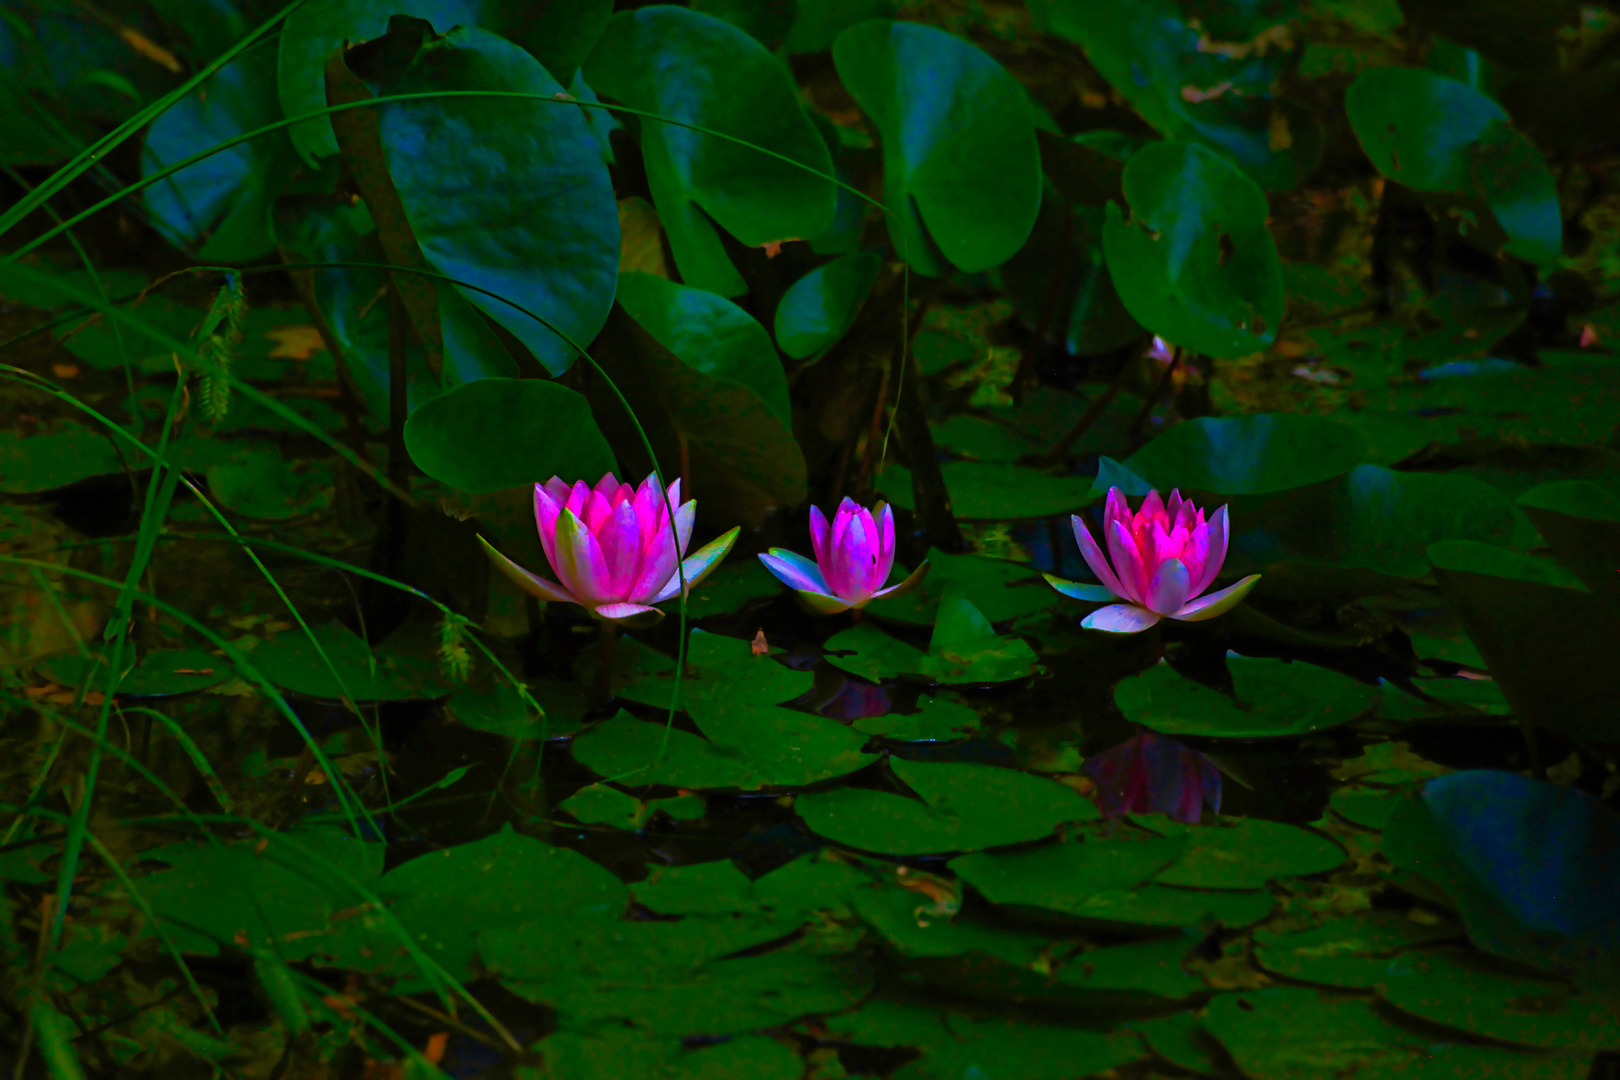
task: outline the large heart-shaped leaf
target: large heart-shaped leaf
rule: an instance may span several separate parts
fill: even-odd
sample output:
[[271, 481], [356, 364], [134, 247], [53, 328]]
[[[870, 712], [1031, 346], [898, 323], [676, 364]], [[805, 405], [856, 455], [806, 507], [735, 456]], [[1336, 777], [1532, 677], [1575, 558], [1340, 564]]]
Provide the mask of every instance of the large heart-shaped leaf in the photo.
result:
[[680, 274], [688, 284], [727, 296], [742, 295], [748, 287], [725, 253], [716, 224], [748, 246], [819, 235], [831, 224], [836, 197], [829, 151], [802, 105], [789, 72], [757, 41], [732, 23], [682, 8], [658, 5], [619, 13], [611, 21], [585, 67], [587, 78], [598, 93], [670, 119], [719, 131], [751, 146], [646, 119], [641, 120], [641, 144], [649, 186]]
[[1588, 481], [1565, 481], [1540, 486], [1520, 495], [1517, 501], [1557, 555], [1559, 561], [1594, 592], [1613, 601], [1620, 598], [1620, 493]]
[[1382, 67], [1363, 72], [1346, 92], [1345, 108], [1352, 127], [1369, 157], [1384, 176], [1419, 191], [1476, 198], [1487, 204], [1507, 239], [1502, 249], [1533, 262], [1550, 265], [1561, 253], [1562, 219], [1553, 177], [1541, 153], [1527, 137], [1511, 126], [1507, 113], [1487, 95], [1459, 81], [1414, 68]]
[[[436, 98], [379, 105], [380, 138], [387, 169], [421, 251], [438, 272], [488, 291], [458, 287], [465, 297], [520, 340], [555, 375], [567, 370], [576, 354], [562, 336], [586, 343], [601, 329], [612, 303], [619, 256], [618, 209], [598, 144], [577, 107], [518, 99]], [[386, 42], [367, 43], [369, 70], [381, 95], [447, 90], [495, 90], [551, 97], [565, 91], [530, 54], [489, 32], [469, 27], [435, 39], [421, 21], [395, 16]]]
[[[275, 242], [271, 226], [272, 203], [298, 161], [285, 131], [274, 131], [216, 154], [148, 187], [144, 197], [157, 228], [172, 242], [209, 262], [248, 262], [270, 253]], [[148, 133], [142, 155], [142, 172], [147, 176], [186, 157], [281, 119], [273, 91], [275, 56], [268, 48], [260, 47], [245, 52], [160, 116]]]
[[785, 374], [766, 330], [741, 308], [712, 292], [677, 284], [649, 273], [622, 274], [618, 300], [640, 332], [633, 345], [650, 397], [637, 404], [663, 410], [678, 437], [695, 456], [702, 452], [711, 481], [723, 473], [790, 506], [802, 502], [806, 475], [803, 455], [792, 434], [792, 419]]
[[797, 359], [803, 359], [824, 351], [841, 339], [853, 323], [876, 278], [880, 260], [876, 254], [859, 253], [843, 256], [811, 271], [789, 288], [778, 304], [774, 321], [776, 339], [783, 352]]
[[458, 387], [414, 413], [405, 425], [405, 442], [412, 459], [428, 475], [461, 491], [481, 493], [543, 481], [552, 476], [597, 478], [615, 469], [614, 457], [592, 417], [585, 397], [556, 383], [542, 380], [484, 379]]
[[[277, 73], [272, 76], [286, 117], [308, 114], [327, 105], [323, 70], [328, 57], [345, 43], [366, 41], [384, 35], [391, 15], [404, 14], [428, 20], [444, 32], [455, 26], [477, 26], [501, 35], [527, 49], [559, 83], [567, 84], [596, 41], [611, 13], [611, 0], [411, 0], [328, 0], [301, 6], [289, 16], [281, 33]], [[320, 116], [295, 125], [288, 131], [299, 152], [312, 162], [339, 152], [330, 121]]]
[[1126, 309], [1143, 326], [1171, 342], [1210, 356], [1233, 357], [1261, 351], [1275, 339], [1286, 304], [1280, 259], [1266, 223], [1270, 211], [1263, 191], [1235, 165], [1200, 143], [1151, 143], [1133, 154], [1124, 171], [1124, 192], [1132, 210], [1129, 224], [1112, 201], [1104, 228], [1104, 248], [1113, 282]]
[[842, 82], [880, 130], [884, 154], [884, 193], [891, 241], [898, 253], [919, 273], [941, 275], [952, 265], [967, 272], [984, 270], [1006, 261], [1022, 246], [1037, 218], [1041, 195], [1040, 165], [1032, 111], [1023, 88], [994, 59], [975, 46], [944, 31], [918, 23], [871, 21], [848, 28], [835, 41], [832, 53]]

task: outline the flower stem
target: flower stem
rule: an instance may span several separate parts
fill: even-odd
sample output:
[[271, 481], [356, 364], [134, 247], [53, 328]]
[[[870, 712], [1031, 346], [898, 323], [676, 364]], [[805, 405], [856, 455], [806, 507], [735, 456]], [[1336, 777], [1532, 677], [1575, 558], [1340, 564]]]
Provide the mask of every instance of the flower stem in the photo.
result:
[[617, 633], [616, 623], [601, 619], [599, 626], [599, 637], [597, 675], [593, 696], [593, 706], [605, 706], [612, 698], [611, 680]]

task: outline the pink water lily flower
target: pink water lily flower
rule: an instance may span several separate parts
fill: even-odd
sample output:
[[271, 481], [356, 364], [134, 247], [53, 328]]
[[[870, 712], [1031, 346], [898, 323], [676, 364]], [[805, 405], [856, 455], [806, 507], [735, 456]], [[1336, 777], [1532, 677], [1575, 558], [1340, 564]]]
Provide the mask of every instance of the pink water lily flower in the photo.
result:
[[1079, 515], [1072, 516], [1073, 529], [1084, 560], [1103, 585], [1092, 586], [1045, 576], [1063, 594], [1087, 601], [1122, 600], [1087, 615], [1081, 626], [1120, 634], [1147, 630], [1162, 618], [1184, 621], [1203, 621], [1225, 613], [1241, 601], [1260, 578], [1253, 574], [1218, 592], [1201, 595], [1215, 580], [1227, 554], [1228, 524], [1226, 507], [1218, 508], [1207, 522], [1204, 513], [1174, 490], [1167, 503], [1151, 490], [1134, 516], [1120, 488], [1114, 486], [1107, 496], [1103, 527], [1107, 556]]
[[[479, 538], [495, 566], [526, 591], [544, 601], [580, 604], [598, 619], [635, 627], [654, 625], [664, 614], [652, 605], [674, 598], [682, 589], [676, 563], [680, 564], [688, 589], [702, 580], [731, 548], [740, 530], [735, 528], [682, 561], [695, 521], [695, 499], [680, 504], [680, 479], [669, 485], [667, 495], [654, 473], [634, 489], [610, 473], [593, 487], [581, 480], [571, 486], [557, 477], [535, 486], [534, 509], [543, 551], [558, 580], [555, 584], [522, 568]], [[673, 535], [668, 508], [675, 507]]]
[[802, 601], [816, 613], [831, 614], [867, 606], [872, 600], [900, 595], [919, 586], [929, 569], [926, 561], [901, 583], [883, 588], [894, 563], [895, 537], [892, 510], [887, 504], [880, 504], [875, 514], [845, 497], [830, 522], [818, 507], [811, 506], [810, 530], [815, 562], [780, 547], [758, 557], [777, 578], [795, 590]]

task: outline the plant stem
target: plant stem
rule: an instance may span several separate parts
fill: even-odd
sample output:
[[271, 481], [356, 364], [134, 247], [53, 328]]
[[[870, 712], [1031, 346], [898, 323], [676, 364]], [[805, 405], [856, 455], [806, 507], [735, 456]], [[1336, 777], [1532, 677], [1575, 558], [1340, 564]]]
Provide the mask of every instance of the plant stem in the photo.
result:
[[606, 705], [612, 698], [611, 680], [617, 633], [616, 623], [601, 619], [599, 627], [599, 640], [597, 674], [592, 703], [597, 706]]

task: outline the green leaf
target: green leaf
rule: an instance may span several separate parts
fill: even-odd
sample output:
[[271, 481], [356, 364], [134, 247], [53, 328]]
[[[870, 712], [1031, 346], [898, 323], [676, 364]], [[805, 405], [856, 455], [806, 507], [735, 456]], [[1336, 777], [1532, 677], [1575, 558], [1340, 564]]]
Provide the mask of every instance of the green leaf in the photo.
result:
[[[608, 870], [573, 850], [552, 846], [517, 833], [508, 824], [495, 834], [473, 842], [429, 852], [390, 870], [375, 887], [414, 942], [456, 979], [471, 980], [478, 936], [531, 922], [567, 923], [618, 920], [629, 898], [625, 885]], [[321, 951], [335, 963], [361, 970], [400, 974], [412, 972], [413, 964], [378, 913], [370, 910], [342, 925], [343, 933], [324, 943]], [[411, 975], [393, 989], [403, 994], [425, 987], [419, 976]]]
[[[1093, 500], [1090, 483], [1080, 476], [1052, 476], [1035, 469], [1011, 464], [984, 462], [945, 462], [942, 471], [956, 518], [963, 520], [1005, 520], [1049, 517], [1080, 509]], [[897, 509], [915, 509], [911, 473], [903, 466], [890, 462], [878, 477], [878, 488]]]
[[1138, 676], [1120, 681], [1115, 690], [1116, 703], [1128, 718], [1164, 735], [1253, 739], [1284, 736], [1294, 737], [1343, 725], [1366, 711], [1378, 697], [1378, 690], [1348, 676], [1310, 663], [1239, 657], [1228, 660], [1237, 700], [1182, 676], [1167, 664], [1158, 664]]
[[126, 466], [111, 437], [75, 423], [65, 422], [51, 432], [25, 436], [10, 430], [0, 432], [0, 491], [9, 494], [31, 494], [63, 487], [92, 476], [123, 472]]
[[[61, 344], [78, 359], [98, 370], [120, 369], [126, 360], [140, 370], [164, 370], [167, 374], [174, 371], [172, 352], [133, 328], [119, 324], [104, 315], [75, 324], [69, 323], [60, 334]], [[128, 309], [132, 315], [161, 333], [180, 340], [186, 340], [203, 320], [204, 313], [196, 308], [181, 304], [160, 293], [150, 296], [137, 307]], [[94, 288], [86, 281], [85, 288]]]
[[884, 194], [891, 242], [897, 253], [917, 271], [930, 276], [946, 274], [950, 265], [968, 273], [1002, 264], [1022, 247], [1036, 221], [1041, 199], [1040, 165], [1032, 112], [1025, 91], [1000, 64], [977, 47], [942, 30], [917, 23], [869, 21], [845, 29], [832, 47], [839, 78], [880, 131], [884, 156]]
[[1199, 144], [1166, 142], [1149, 144], [1132, 156], [1124, 172], [1124, 191], [1132, 212], [1128, 224], [1116, 204], [1110, 202], [1102, 240], [1112, 280], [1125, 307], [1141, 326], [1184, 348], [1216, 357], [1238, 357], [1263, 350], [1275, 340], [1286, 305], [1280, 259], [1266, 223], [1270, 208], [1259, 186], [1225, 158]]
[[[577, 107], [540, 101], [484, 98], [439, 98], [379, 105], [379, 126], [387, 167], [422, 252], [436, 271], [489, 291], [457, 288], [469, 302], [511, 333], [554, 375], [568, 370], [576, 355], [560, 334], [582, 344], [594, 338], [606, 320], [616, 286], [620, 236], [617, 205], [598, 144]], [[376, 91], [382, 95], [448, 90], [490, 90], [531, 93], [548, 98], [565, 91], [528, 52], [486, 31], [467, 28], [424, 42], [407, 64], [383, 74]], [[423, 29], [396, 15], [388, 37], [406, 48]], [[544, 326], [512, 305], [517, 303], [550, 325]]]
[[309, 697], [335, 699], [347, 696], [356, 701], [403, 700], [440, 697], [451, 689], [440, 673], [438, 660], [427, 647], [410, 648], [399, 632], [374, 655], [364, 640], [336, 622], [313, 628], [313, 633], [341, 680], [335, 677], [303, 631], [291, 631], [259, 646], [253, 653], [253, 662], [270, 681], [283, 688]]
[[1499, 490], [1469, 476], [1439, 473], [1399, 472], [1375, 465], [1362, 464], [1353, 469], [1319, 499], [1303, 498], [1277, 531], [1283, 543], [1305, 555], [1310, 561], [1350, 568], [1363, 568], [1402, 578], [1419, 578], [1429, 573], [1428, 545], [1442, 540], [1467, 539], [1506, 543], [1512, 537], [1516, 522], [1511, 504]]
[[[263, 846], [257, 841], [171, 844], [142, 852], [142, 860], [166, 863], [172, 868], [143, 876], [139, 882], [144, 897], [161, 920], [170, 938], [181, 951], [215, 955], [221, 945], [233, 943], [273, 948], [286, 960], [302, 959], [317, 951], [325, 937], [343, 924], [338, 914], [363, 902], [351, 882], [373, 887], [382, 869], [383, 845], [362, 843], [331, 826], [288, 833], [288, 842], [273, 836]], [[306, 848], [325, 862], [317, 865], [304, 854]], [[347, 882], [325, 864], [347, 876]]]
[[876, 254], [863, 253], [843, 256], [811, 271], [792, 285], [782, 297], [776, 310], [774, 328], [777, 343], [784, 353], [796, 359], [804, 359], [824, 351], [841, 340], [851, 327], [876, 278], [881, 260]]
[[1000, 270], [1007, 294], [1025, 325], [1041, 331], [1048, 340], [1061, 341], [1070, 354], [1084, 356], [1104, 354], [1127, 344], [1144, 332], [1122, 303], [1106, 264], [1102, 242], [1106, 214], [1102, 207], [1068, 206], [1056, 192], [1049, 189], [1043, 198], [1040, 215], [1027, 243]]
[[1383, 1000], [1408, 1014], [1480, 1037], [1549, 1049], [1577, 1049], [1593, 1052], [1613, 1047], [1613, 1004], [1591, 994], [1573, 995], [1563, 979], [1508, 973], [1474, 950], [1455, 946], [1412, 951], [1392, 959], [1378, 987]]
[[584, 477], [592, 481], [616, 468], [613, 454], [595, 423], [585, 397], [574, 391], [548, 380], [483, 379], [459, 386], [413, 413], [405, 425], [405, 442], [413, 461], [430, 476], [460, 491], [483, 493], [540, 482], [557, 475], [571, 480]]
[[645, 722], [622, 710], [613, 717], [589, 729], [572, 740], [571, 751], [578, 762], [600, 776], [633, 786], [657, 784], [699, 789], [732, 788], [752, 789], [766, 784], [751, 760], [739, 750], [720, 746], [680, 728], [666, 729], [663, 723]]
[[1364, 459], [1366, 441], [1352, 428], [1321, 417], [1279, 412], [1223, 418], [1202, 417], [1175, 425], [1125, 460], [1124, 467], [1160, 490], [1180, 487], [1220, 495], [1260, 494], [1295, 488], [1347, 473]]
[[916, 711], [909, 713], [891, 712], [881, 716], [856, 719], [852, 725], [855, 730], [899, 741], [950, 741], [969, 737], [979, 732], [981, 723], [978, 713], [968, 705], [948, 698], [923, 696], [918, 699]]
[[635, 325], [629, 350], [643, 363], [629, 373], [646, 381], [638, 396], [631, 386], [631, 402], [647, 422], [660, 409], [693, 455], [693, 475], [732, 480], [789, 506], [803, 502], [806, 479], [804, 456], [792, 434], [792, 416], [785, 373], [768, 333], [751, 316], [725, 298], [642, 272], [622, 275], [618, 301]]
[[608, 825], [619, 829], [634, 830], [640, 827], [648, 813], [646, 805], [639, 800], [604, 784], [592, 784], [581, 789], [559, 804], [558, 808], [574, 817], [582, 823]]
[[649, 187], [681, 276], [689, 285], [725, 296], [742, 295], [748, 287], [726, 256], [716, 224], [747, 246], [820, 235], [832, 222], [836, 190], [827, 179], [833, 168], [827, 148], [805, 110], [788, 70], [749, 34], [723, 20], [681, 8], [661, 5], [618, 13], [610, 22], [586, 67], [586, 77], [597, 92], [630, 106], [730, 135], [748, 145], [642, 119], [641, 142]]
[[[276, 82], [282, 111], [290, 118], [326, 107], [324, 65], [336, 50], [346, 45], [384, 36], [391, 15], [404, 14], [427, 20], [444, 32], [456, 26], [478, 26], [499, 34], [527, 49], [559, 83], [567, 84], [595, 43], [611, 13], [611, 0], [553, 0], [538, 7], [509, 0], [332, 0], [317, 6], [303, 5], [289, 16], [281, 34]], [[312, 163], [339, 153], [330, 121], [321, 116], [292, 126], [290, 135], [299, 152]]]
[[1428, 927], [1396, 912], [1376, 911], [1332, 919], [1315, 928], [1295, 931], [1281, 931], [1262, 928], [1255, 931], [1255, 957], [1266, 970], [1291, 979], [1349, 989], [1372, 989], [1383, 980], [1392, 956], [1418, 946], [1461, 937], [1461, 928], [1451, 921]]
[[892, 855], [912, 855], [953, 851], [967, 851], [1033, 840], [1049, 835], [1060, 823], [1097, 819], [1097, 808], [1075, 791], [1051, 780], [1014, 770], [967, 764], [926, 764], [890, 758], [892, 773], [920, 795], [921, 799], [862, 788], [841, 788], [799, 796], [794, 806], [809, 828], [824, 838], [859, 849]]
[[930, 663], [924, 652], [907, 643], [888, 635], [870, 621], [863, 622], [835, 633], [824, 642], [825, 657], [828, 663], [840, 669], [874, 682], [897, 676], [923, 676]]
[[[990, 622], [1001, 622], [1057, 606], [1060, 598], [1031, 565], [978, 555], [948, 555], [931, 546], [928, 550], [928, 575], [917, 589], [873, 607], [872, 614], [898, 622], [932, 623], [946, 589], [956, 586]], [[901, 566], [895, 578], [910, 571]]]
[[1376, 1011], [1370, 1001], [1352, 998], [1325, 998], [1315, 989], [1290, 987], [1273, 987], [1219, 995], [1210, 1002], [1203, 1022], [1209, 1034], [1216, 1038], [1246, 1076], [1259, 1080], [1297, 1080], [1322, 1070], [1373, 1073], [1380, 1068], [1409, 1064], [1429, 1051], [1432, 1037], [1407, 1031]]
[[468, 728], [511, 738], [540, 739], [546, 718], [536, 715], [513, 686], [502, 683], [487, 689], [466, 688], [453, 695], [446, 704], [450, 715]]
[[635, 899], [657, 913], [668, 915], [718, 915], [758, 910], [759, 903], [754, 895], [751, 881], [729, 859], [678, 867], [655, 867], [647, 879], [631, 886]]
[[[143, 195], [156, 227], [167, 239], [206, 262], [248, 263], [272, 252], [275, 242], [271, 219], [272, 203], [298, 163], [286, 131], [276, 130], [216, 154], [148, 187]], [[184, 158], [282, 119], [274, 93], [276, 56], [263, 46], [245, 52], [163, 113], [148, 132], [141, 159], [144, 177]]]
[[1260, 889], [1276, 877], [1297, 877], [1331, 871], [1345, 862], [1345, 851], [1328, 838], [1297, 826], [1255, 818], [1246, 818], [1209, 827], [1188, 830], [1188, 845], [1174, 864], [1154, 875], [1153, 880], [1163, 885], [1215, 889]]
[[1562, 219], [1553, 178], [1541, 153], [1529, 139], [1512, 127], [1506, 111], [1484, 94], [1460, 82], [1414, 68], [1382, 67], [1363, 72], [1346, 92], [1345, 109], [1355, 134], [1381, 174], [1417, 191], [1476, 198], [1487, 204], [1507, 239], [1502, 250], [1546, 267], [1559, 257], [1562, 245]]
[[[157, 649], [142, 657], [139, 663], [129, 667], [117, 684], [117, 694], [139, 697], [166, 697], [194, 692], [225, 681], [233, 673], [229, 662], [199, 649]], [[69, 687], [89, 686], [93, 688], [105, 687], [107, 681], [106, 660], [102, 655], [86, 658], [75, 652], [44, 659], [39, 666], [40, 672], [51, 680]]]
[[[1297, 187], [1316, 169], [1325, 145], [1323, 125], [1290, 98], [1273, 93], [1289, 62], [1287, 53], [1235, 47], [1229, 54], [1211, 43], [1214, 37], [1248, 44], [1277, 29], [1292, 30], [1282, 13], [1295, 10], [1251, 3], [1227, 7], [1185, 6], [1172, 0], [1032, 0], [1029, 6], [1035, 25], [1082, 44], [1092, 65], [1135, 110], [1167, 139], [1198, 141], [1225, 154], [1269, 191]], [[1276, 112], [1287, 123], [1288, 145], [1276, 147], [1272, 128]], [[1216, 29], [1216, 18], [1235, 20], [1236, 24]]]
[[722, 19], [746, 31], [769, 50], [774, 51], [781, 45], [793, 27], [799, 14], [799, 0], [693, 0], [690, 6], [693, 10]]
[[[861, 751], [867, 737], [834, 720], [781, 706], [810, 690], [814, 676], [788, 668], [767, 656], [755, 656], [749, 641], [694, 630], [689, 640], [687, 660], [691, 670], [681, 686], [681, 705], [717, 749], [731, 760], [748, 762], [747, 772], [733, 772], [751, 785], [803, 785], [859, 769], [876, 759]], [[621, 697], [667, 708], [674, 682], [673, 665], [620, 690]], [[691, 788], [713, 786], [683, 775], [679, 786]], [[626, 782], [651, 782], [637, 777]], [[717, 786], [742, 786], [728, 782]]]
[[930, 642], [927, 673], [940, 683], [993, 683], [1026, 677], [1037, 669], [1038, 657], [1023, 638], [996, 635], [986, 617], [968, 600], [961, 586], [948, 586], [941, 597]]
[[1541, 535], [1553, 549], [1561, 564], [1574, 573], [1589, 589], [1614, 601], [1620, 598], [1620, 498], [1612, 490], [1587, 481], [1565, 481], [1541, 486], [1521, 494], [1517, 500]]
[[799, 14], [783, 47], [791, 55], [818, 53], [830, 50], [837, 36], [849, 27], [866, 20], [892, 18], [900, 5], [899, 0], [801, 0]]
[[223, 507], [247, 517], [263, 520], [281, 520], [325, 509], [331, 504], [333, 477], [331, 467], [321, 463], [308, 463], [306, 468], [296, 469], [272, 449], [255, 448], [234, 452], [226, 461], [209, 466], [206, 471], [209, 494]]

